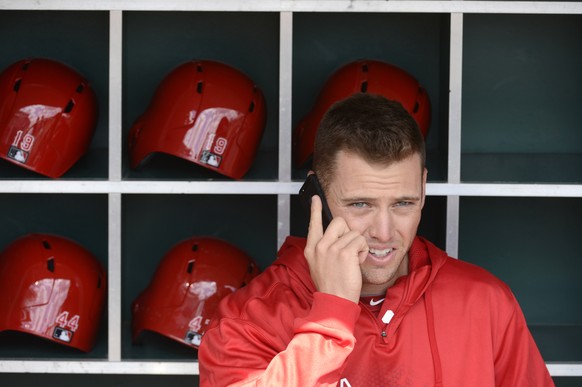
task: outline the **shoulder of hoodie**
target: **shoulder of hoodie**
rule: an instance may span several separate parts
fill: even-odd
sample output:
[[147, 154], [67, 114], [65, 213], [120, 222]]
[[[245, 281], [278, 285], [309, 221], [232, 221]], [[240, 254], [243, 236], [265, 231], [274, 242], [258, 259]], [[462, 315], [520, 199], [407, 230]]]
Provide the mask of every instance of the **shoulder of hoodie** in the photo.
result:
[[451, 257], [428, 241], [424, 240], [431, 255], [439, 254], [444, 255], [445, 263], [441, 266], [432, 288], [442, 289], [446, 292], [449, 288], [462, 297], [467, 297], [472, 294], [478, 298], [486, 296], [494, 301], [499, 301], [504, 300], [510, 303], [515, 303], [515, 298], [510, 288], [505, 282], [485, 268], [464, 260]]
[[277, 259], [262, 272], [245, 286], [225, 298], [220, 313], [222, 317], [241, 318], [245, 319], [256, 312], [265, 313], [271, 308], [277, 308], [277, 301], [282, 301], [291, 308], [303, 307], [308, 310], [313, 298], [315, 287], [310, 277], [308, 264], [304, 257], [303, 252], [306, 242], [305, 238], [289, 236], [277, 254]]

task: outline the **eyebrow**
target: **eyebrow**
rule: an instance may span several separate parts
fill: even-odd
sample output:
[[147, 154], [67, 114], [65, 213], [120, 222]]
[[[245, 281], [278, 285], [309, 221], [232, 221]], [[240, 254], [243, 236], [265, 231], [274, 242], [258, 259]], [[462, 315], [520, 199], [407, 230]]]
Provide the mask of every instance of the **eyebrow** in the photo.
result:
[[[339, 199], [342, 203], [359, 202], [368, 202], [376, 200], [374, 199], [376, 198], [362, 197], [352, 197], [350, 198]], [[420, 201], [421, 197], [420, 196], [410, 195], [406, 195], [395, 198], [395, 202], [408, 201]]]
[[422, 199], [418, 196], [403, 196], [398, 198], [397, 197], [397, 201], [418, 201]]

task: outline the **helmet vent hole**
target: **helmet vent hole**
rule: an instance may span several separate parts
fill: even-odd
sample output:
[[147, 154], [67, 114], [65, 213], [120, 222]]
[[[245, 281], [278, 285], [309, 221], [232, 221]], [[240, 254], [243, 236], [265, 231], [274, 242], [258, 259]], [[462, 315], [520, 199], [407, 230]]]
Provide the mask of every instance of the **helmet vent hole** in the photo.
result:
[[24, 63], [22, 67], [22, 70], [26, 70], [24, 71], [28, 70], [29, 64], [30, 66], [30, 61], [28, 61]]
[[64, 110], [65, 113], [70, 113], [72, 111], [75, 104], [73, 100], [70, 100]]
[[203, 72], [203, 68], [201, 64], [198, 64], [197, 67], [197, 72]]
[[203, 82], [198, 82], [196, 88], [198, 93], [201, 94], [203, 90]]
[[54, 272], [54, 257], [52, 257], [47, 260], [47, 270], [51, 272]]
[[193, 251], [197, 251], [198, 249], [198, 244], [193, 244], [191, 250]]
[[255, 107], [255, 105], [254, 101], [251, 101], [249, 108], [249, 112], [253, 112]]
[[419, 105], [418, 102], [416, 102], [414, 107], [413, 109], [413, 113], [417, 113], [419, 109]]
[[362, 67], [362, 71], [364, 72], [368, 72], [368, 66], [367, 64], [363, 64]]
[[84, 89], [84, 85], [82, 84], [81, 84], [77, 87], [76, 92], [78, 93], [82, 93]]
[[14, 91], [18, 92], [21, 84], [22, 79], [18, 79], [14, 84], [13, 89]]
[[48, 250], [52, 249], [51, 248], [51, 246], [49, 242], [47, 241], [42, 241], [43, 247]]
[[190, 274], [192, 273], [195, 265], [195, 260], [190, 260], [188, 263], [187, 269], [187, 273]]
[[367, 93], [368, 83], [367, 81], [363, 82], [362, 81], [361, 88], [361, 92], [365, 93], [366, 91]]

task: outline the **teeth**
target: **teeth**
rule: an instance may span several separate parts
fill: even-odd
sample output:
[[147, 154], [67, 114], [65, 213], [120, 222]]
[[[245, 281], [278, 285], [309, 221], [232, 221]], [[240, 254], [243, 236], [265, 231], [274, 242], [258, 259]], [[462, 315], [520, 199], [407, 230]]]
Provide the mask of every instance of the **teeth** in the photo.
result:
[[372, 254], [378, 257], [383, 257], [389, 254], [392, 250], [393, 249], [390, 248], [382, 250], [371, 249], [368, 251]]

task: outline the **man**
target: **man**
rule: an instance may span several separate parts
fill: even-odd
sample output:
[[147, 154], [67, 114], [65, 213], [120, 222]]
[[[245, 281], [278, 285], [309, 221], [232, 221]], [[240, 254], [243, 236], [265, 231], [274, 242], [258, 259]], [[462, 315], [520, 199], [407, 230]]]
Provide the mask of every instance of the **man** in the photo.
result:
[[333, 105], [319, 126], [314, 151], [313, 170], [321, 182], [333, 219], [324, 233], [321, 216], [322, 204], [316, 195], [312, 200], [311, 217], [307, 239], [289, 237], [281, 248], [276, 262], [246, 287], [223, 300], [213, 324], [203, 338], [199, 353], [201, 386], [247, 385], [274, 386], [512, 386], [552, 386], [553, 382], [526, 325], [523, 314], [509, 288], [488, 272], [469, 263], [454, 259], [416, 234], [425, 200], [426, 178], [424, 140], [415, 122], [399, 103], [368, 94], [357, 94]]

